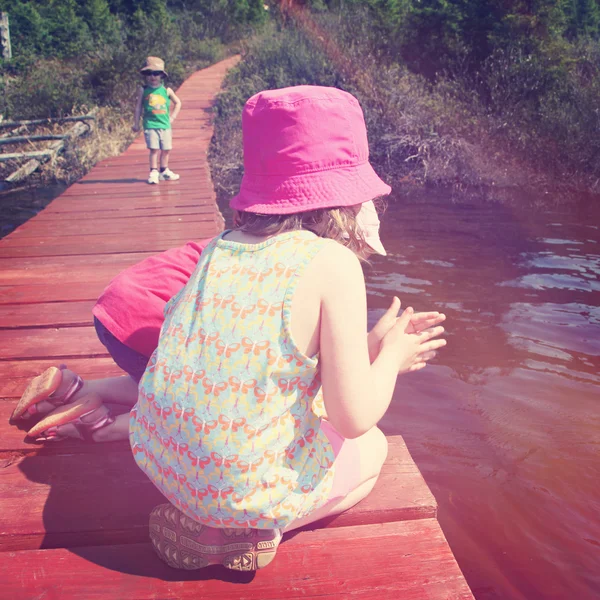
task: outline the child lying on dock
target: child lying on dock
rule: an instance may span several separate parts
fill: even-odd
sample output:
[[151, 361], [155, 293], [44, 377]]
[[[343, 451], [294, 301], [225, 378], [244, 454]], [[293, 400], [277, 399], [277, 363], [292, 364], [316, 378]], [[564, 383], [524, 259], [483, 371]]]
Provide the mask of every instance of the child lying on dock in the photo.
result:
[[[149, 531], [157, 554], [173, 567], [201, 568], [213, 563], [244, 571], [265, 567], [274, 558], [282, 533], [347, 510], [366, 496], [375, 485], [387, 453], [387, 441], [376, 425], [389, 406], [398, 374], [419, 370], [443, 347], [443, 315], [435, 312], [416, 314], [409, 307], [399, 318], [400, 302], [395, 296], [386, 313], [367, 336], [365, 283], [359, 263], [375, 250], [383, 253], [373, 200], [391, 191], [368, 163], [368, 144], [362, 111], [354, 96], [333, 88], [301, 86], [258, 93], [246, 103], [243, 118], [245, 174], [239, 194], [230, 203], [235, 212], [235, 228], [219, 235], [205, 246], [187, 284], [166, 305], [158, 344], [137, 386], [143, 359], [134, 368], [127, 362], [129, 378], [83, 382], [66, 368], [46, 372], [33, 382], [19, 403], [14, 416], [53, 411], [29, 432], [39, 438], [87, 437], [97, 441], [129, 436], [135, 461], [170, 502], [153, 510]], [[95, 307], [99, 336], [119, 364], [126, 364], [111, 338], [123, 344], [137, 338], [119, 330], [119, 293], [125, 293], [137, 266], [115, 279], [100, 299], [113, 318]], [[130, 414], [113, 418], [102, 400], [134, 406]], [[108, 303], [105, 297], [121, 276], [122, 290]], [[154, 328], [155, 313], [136, 320], [138, 329], [147, 317]], [[137, 299], [134, 312], [146, 306]]]
[[157, 346], [166, 303], [185, 286], [196, 266], [202, 251], [211, 240], [206, 239], [179, 247], [148, 258], [122, 272], [111, 281], [92, 309], [97, 335], [115, 362], [128, 375], [87, 381], [63, 365], [49, 368], [29, 384], [12, 415], [12, 419], [27, 419], [36, 415], [48, 415], [31, 429], [28, 435], [39, 441], [63, 439], [67, 437], [80, 437], [87, 440], [110, 441], [128, 439], [128, 415], [121, 415], [114, 419], [103, 402], [133, 407], [137, 400], [137, 387], [151, 355]]

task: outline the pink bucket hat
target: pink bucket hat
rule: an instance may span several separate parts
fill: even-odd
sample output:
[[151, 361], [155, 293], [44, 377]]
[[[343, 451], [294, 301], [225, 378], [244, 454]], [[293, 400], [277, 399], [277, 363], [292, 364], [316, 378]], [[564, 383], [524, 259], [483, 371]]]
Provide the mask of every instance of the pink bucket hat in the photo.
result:
[[244, 174], [239, 193], [229, 202], [232, 209], [264, 214], [289, 214], [317, 209], [356, 205], [390, 193], [392, 189], [380, 179], [370, 164], [366, 127], [362, 110], [357, 100], [351, 94], [335, 88], [315, 86], [298, 86], [260, 92], [247, 100], [242, 117], [244, 148]]

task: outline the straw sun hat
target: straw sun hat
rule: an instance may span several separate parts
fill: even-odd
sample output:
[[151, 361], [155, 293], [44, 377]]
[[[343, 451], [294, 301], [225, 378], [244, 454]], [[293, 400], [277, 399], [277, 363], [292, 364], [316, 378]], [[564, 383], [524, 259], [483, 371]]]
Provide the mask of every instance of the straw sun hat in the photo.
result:
[[143, 73], [147, 71], [161, 71], [167, 77], [167, 71], [166, 73], [165, 68], [164, 62], [161, 58], [157, 57], [150, 56], [146, 58], [145, 65], [140, 69], [140, 73], [144, 74]]

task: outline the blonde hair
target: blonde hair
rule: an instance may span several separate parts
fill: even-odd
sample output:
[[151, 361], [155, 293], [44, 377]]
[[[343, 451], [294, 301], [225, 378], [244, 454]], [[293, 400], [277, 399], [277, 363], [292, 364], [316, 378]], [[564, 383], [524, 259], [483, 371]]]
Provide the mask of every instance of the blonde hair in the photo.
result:
[[[361, 205], [330, 208], [324, 208], [286, 215], [272, 215], [253, 213], [245, 211], [234, 211], [233, 223], [236, 229], [257, 236], [271, 236], [285, 232], [303, 229], [311, 231], [320, 237], [332, 239], [351, 249], [361, 261], [366, 261], [373, 252], [366, 242], [357, 224], [356, 216]], [[374, 201], [379, 213], [383, 207], [381, 201]]]

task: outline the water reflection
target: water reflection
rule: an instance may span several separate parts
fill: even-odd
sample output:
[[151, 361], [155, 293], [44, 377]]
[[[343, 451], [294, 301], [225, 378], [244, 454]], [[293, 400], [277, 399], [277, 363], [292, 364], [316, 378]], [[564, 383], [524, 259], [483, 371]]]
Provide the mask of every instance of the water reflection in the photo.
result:
[[600, 470], [599, 368], [600, 364], [600, 256], [598, 252], [598, 213], [586, 208], [544, 213], [493, 206], [454, 206], [446, 202], [412, 203], [404, 199], [391, 199], [381, 234], [390, 256], [375, 259], [367, 274], [371, 325], [382, 314], [393, 294], [399, 294], [404, 306], [413, 305], [417, 310], [440, 309], [448, 314], [448, 345], [434, 366], [399, 380], [393, 403], [382, 424], [385, 432], [402, 434], [440, 505], [440, 521], [478, 600], [507, 599], [593, 599], [600, 595], [600, 487], [597, 483]]

